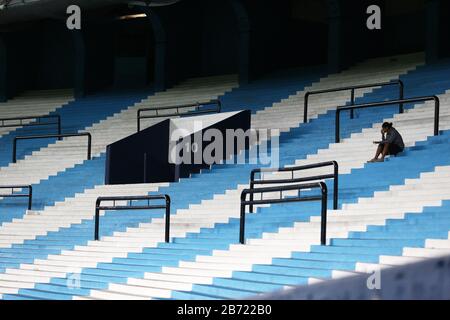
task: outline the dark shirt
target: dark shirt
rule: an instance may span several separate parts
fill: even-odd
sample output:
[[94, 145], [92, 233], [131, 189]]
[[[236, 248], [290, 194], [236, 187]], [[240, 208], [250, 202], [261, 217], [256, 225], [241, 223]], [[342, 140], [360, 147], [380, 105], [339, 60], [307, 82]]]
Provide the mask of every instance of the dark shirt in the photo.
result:
[[404, 147], [404, 143], [402, 137], [398, 131], [394, 128], [392, 128], [394, 127], [390, 128], [386, 136], [382, 135], [382, 143], [385, 143], [394, 144], [403, 149]]

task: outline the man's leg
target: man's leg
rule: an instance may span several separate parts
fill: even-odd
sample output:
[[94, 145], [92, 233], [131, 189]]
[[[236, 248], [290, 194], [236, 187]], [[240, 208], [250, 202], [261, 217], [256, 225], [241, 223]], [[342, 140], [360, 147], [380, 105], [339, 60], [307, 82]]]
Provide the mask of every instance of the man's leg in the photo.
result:
[[389, 145], [389, 143], [385, 143], [383, 147], [382, 148], [381, 160], [384, 160], [385, 156], [389, 154], [390, 143]]
[[374, 158], [368, 161], [369, 162], [375, 162], [377, 161], [379, 156], [382, 152], [384, 149], [384, 148], [383, 144], [379, 144], [376, 151], [375, 156]]
[[[384, 160], [385, 156], [389, 154], [390, 146], [388, 143], [383, 143], [385, 144], [380, 144], [379, 148], [377, 149], [376, 158], [375, 158], [369, 162], [384, 162]], [[379, 160], [378, 157], [381, 153], [381, 157]]]
[[404, 149], [394, 144], [392, 144], [389, 148], [389, 154], [395, 156], [396, 156], [400, 153], [403, 152]]
[[383, 151], [384, 149], [384, 144], [379, 144], [375, 155], [374, 159], [378, 159], [378, 158]]

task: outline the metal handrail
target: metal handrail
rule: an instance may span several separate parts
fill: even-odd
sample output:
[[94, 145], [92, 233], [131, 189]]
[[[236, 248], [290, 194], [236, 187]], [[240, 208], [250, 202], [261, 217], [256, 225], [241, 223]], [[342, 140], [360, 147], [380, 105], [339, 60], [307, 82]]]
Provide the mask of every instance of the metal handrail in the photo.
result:
[[[9, 194], [0, 194], [0, 198], [5, 198], [9, 197], [10, 198], [14, 198], [27, 197], [28, 199], [28, 210], [31, 210], [32, 206], [32, 199], [33, 189], [31, 185], [6, 185], [4, 186], [0, 186], [0, 189], [11, 189], [13, 193]], [[14, 194], [14, 189], [28, 189], [28, 194]]]
[[12, 162], [16, 164], [17, 158], [17, 141], [20, 140], [44, 139], [51, 138], [77, 137], [78, 136], [86, 136], [88, 137], [87, 156], [87, 160], [91, 160], [91, 159], [92, 137], [90, 133], [86, 132], [83, 133], [65, 134], [38, 135], [32, 136], [22, 136], [14, 137], [13, 144], [13, 149]]
[[[351, 90], [351, 100], [350, 105], [355, 105], [355, 90], [360, 89], [377, 87], [384, 86], [399, 85], [399, 99], [403, 99], [404, 95], [404, 83], [400, 80], [392, 80], [394, 81], [368, 84], [351, 86], [341, 87], [329, 89], [322, 90], [310, 91], [306, 92], [304, 98], [304, 123], [307, 123], [308, 119], [308, 111], [309, 95], [317, 95], [327, 93], [343, 91]], [[403, 104], [399, 104], [399, 113], [403, 113], [404, 109]], [[351, 109], [350, 118], [353, 119], [354, 117], [353, 109]]]
[[[162, 117], [170, 117], [182, 115], [192, 115], [212, 113], [220, 113], [222, 105], [220, 99], [216, 99], [206, 102], [198, 102], [191, 104], [172, 106], [161, 107], [155, 108], [144, 108], [138, 109], [137, 114], [137, 132], [141, 132], [141, 119], [146, 119]], [[175, 108], [176, 112], [168, 114], [158, 114], [159, 111], [164, 110], [170, 110]], [[200, 110], [200, 106], [214, 105], [217, 107], [213, 109]], [[192, 108], [193, 106], [196, 110], [183, 113], [180, 113], [180, 109]], [[157, 113], [153, 115], [142, 115], [142, 113], [148, 111], [153, 111]]]
[[[4, 118], [0, 118], [0, 128], [4, 128], [24, 126], [37, 126], [56, 125], [57, 127], [57, 134], [61, 134], [61, 119], [60, 115], [44, 115], [42, 116], [34, 116], [16, 117]], [[54, 122], [41, 122], [41, 119], [56, 119], [56, 121]], [[31, 120], [34, 119], [38, 121], [24, 124], [22, 120]], [[12, 122], [15, 121], [19, 121], [19, 123], [14, 124], [5, 124], [5, 122]]]
[[[95, 217], [95, 232], [94, 237], [97, 242], [99, 239], [100, 210], [147, 210], [165, 209], [165, 242], [168, 243], [170, 242], [170, 210], [171, 200], [169, 195], [165, 194], [166, 195], [157, 195], [135, 196], [102, 197], [97, 198], [96, 202]], [[147, 205], [133, 206], [131, 202], [140, 200], [147, 200]], [[165, 200], [165, 205], [150, 205], [150, 200]], [[115, 203], [117, 201], [129, 201], [129, 206], [116, 206]], [[101, 203], [105, 201], [113, 201], [113, 206], [101, 206]]]
[[[321, 245], [326, 245], [327, 204], [328, 191], [325, 182], [318, 182], [316, 183], [288, 185], [273, 187], [268, 187], [253, 189], [244, 189], [241, 194], [240, 217], [240, 224], [239, 241], [241, 244], [245, 244], [245, 207], [248, 205], [256, 205], [296, 202], [315, 201], [321, 201]], [[282, 191], [298, 190], [299, 191], [305, 189], [321, 189], [321, 196], [313, 196], [303, 197], [299, 195], [296, 197], [282, 198]], [[261, 194], [269, 192], [280, 192], [280, 198], [276, 199], [246, 200], [247, 194], [261, 193]]]
[[[320, 180], [329, 179], [333, 178], [333, 209], [337, 211], [338, 205], [338, 194], [339, 190], [338, 183], [339, 167], [337, 161], [327, 161], [329, 162], [324, 162], [293, 167], [273, 168], [261, 168], [255, 169], [251, 171], [250, 180], [250, 189], [254, 189], [255, 185], [281, 184], [286, 183], [296, 183]], [[294, 178], [294, 172], [323, 167], [327, 167], [328, 166], [333, 166], [333, 173], [329, 174], [306, 177], [298, 178]], [[254, 180], [257, 173], [264, 173], [268, 172], [291, 172], [291, 178], [289, 179]], [[250, 205], [249, 210], [253, 214], [253, 205]], [[253, 201], [253, 194], [250, 194], [250, 201]]]
[[418, 97], [396, 100], [392, 100], [388, 101], [367, 103], [350, 106], [341, 106], [336, 109], [335, 130], [335, 142], [338, 143], [340, 142], [340, 112], [347, 110], [367, 108], [377, 107], [381, 107], [389, 105], [398, 104], [423, 102], [430, 101], [434, 101], [435, 105], [434, 122], [434, 136], [439, 135], [439, 122], [440, 102], [439, 98], [435, 95], [432, 96]]

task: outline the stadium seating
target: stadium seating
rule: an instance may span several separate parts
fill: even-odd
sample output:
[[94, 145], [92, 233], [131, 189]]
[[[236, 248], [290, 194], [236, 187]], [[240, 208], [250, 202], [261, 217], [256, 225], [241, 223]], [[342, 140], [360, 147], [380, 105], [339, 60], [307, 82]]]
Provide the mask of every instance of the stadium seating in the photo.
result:
[[[66, 133], [79, 132], [89, 132], [93, 138], [92, 151], [93, 157], [98, 157], [105, 149], [107, 144], [136, 132], [136, 113], [137, 109], [150, 106], [147, 98], [148, 94], [138, 94], [134, 93], [131, 99], [129, 95], [119, 96], [96, 97], [76, 102], [60, 111]], [[2, 177], [7, 178], [10, 184], [36, 183], [50, 176], [81, 163], [86, 159], [86, 139], [82, 137], [76, 138], [65, 138], [48, 145], [48, 139], [39, 144], [35, 140], [23, 141], [19, 147], [21, 152], [17, 162], [1, 168]], [[174, 88], [153, 96], [151, 102], [157, 105], [169, 105], [195, 100], [207, 100], [231, 89], [237, 83], [226, 76], [225, 79], [218, 79], [215, 85], [213, 80], [204, 79], [189, 81]], [[14, 132], [3, 139], [10, 141], [18, 134]], [[97, 99], [98, 106], [93, 105], [93, 99]], [[10, 153], [6, 153], [7, 157], [10, 161]], [[177, 103], [174, 97], [178, 97]], [[8, 164], [8, 160], [3, 161]]]
[[[73, 100], [72, 93], [68, 90], [48, 90], [46, 91], [32, 91], [26, 92], [17, 97], [6, 102], [0, 103], [0, 119], [15, 118], [23, 116], [39, 116], [46, 115], [59, 109]], [[0, 137], [1, 137], [18, 128], [13, 126], [9, 127], [0, 127]], [[5, 125], [9, 124], [10, 125], [17, 123], [16, 121], [5, 121]], [[23, 121], [24, 124], [31, 123], [32, 119]]]
[[[450, 63], [444, 60], [438, 65], [423, 65], [421, 54], [369, 60], [341, 73], [327, 76], [312, 84], [305, 78], [284, 82], [271, 79], [233, 90], [237, 86], [234, 77], [193, 80], [129, 107], [123, 102], [121, 112], [108, 117], [100, 116], [76, 130], [92, 132], [94, 140], [94, 159], [85, 161], [85, 145], [76, 140], [58, 141], [29, 154], [16, 163], [0, 169], [5, 182], [34, 183], [36, 204], [27, 214], [13, 201], [2, 199], [0, 203], [8, 212], [0, 219], [0, 293], [4, 299], [86, 299], [145, 298], [168, 299], [243, 298], [278, 289], [363, 272], [378, 266], [385, 267], [419, 260], [423, 257], [448, 252], [449, 245], [446, 212], [448, 194], [446, 180], [450, 172], [447, 149], [450, 125], [447, 90], [450, 84], [446, 76]], [[177, 183], [144, 184], [125, 186], [103, 186], [104, 150], [107, 144], [135, 132], [135, 110], [142, 106], [157, 106], [211, 99], [219, 95], [226, 110], [252, 109], [252, 127], [280, 129], [280, 164], [285, 167], [335, 159], [340, 165], [340, 210], [328, 210], [329, 246], [319, 246], [319, 205], [314, 203], [259, 207], [256, 213], [248, 217], [247, 245], [238, 245], [239, 194], [248, 184], [249, 172], [258, 165], [218, 165]], [[349, 101], [346, 92], [311, 98], [308, 124], [302, 124], [302, 104], [305, 91], [348, 85], [388, 81], [397, 78], [404, 80], [406, 97], [438, 94], [441, 100], [441, 136], [432, 137], [432, 106], [428, 104], [408, 105], [405, 113], [397, 115], [394, 107], [358, 111], [352, 121], [343, 114], [342, 142], [334, 145], [334, 108]], [[119, 214], [108, 212], [102, 216], [101, 241], [93, 242], [93, 204], [99, 195], [165, 193], [172, 196], [172, 243], [163, 243], [163, 212]], [[407, 148], [404, 153], [383, 163], [365, 164], [375, 150], [370, 141], [378, 139], [381, 121], [391, 120], [404, 137]], [[357, 91], [357, 102], [378, 101], [396, 97], [397, 92], [390, 87]], [[246, 100], [258, 95], [258, 102], [247, 106]], [[261, 97], [262, 90], [272, 93]], [[316, 73], [308, 78], [315, 82]], [[438, 218], [441, 224], [430, 223]]]

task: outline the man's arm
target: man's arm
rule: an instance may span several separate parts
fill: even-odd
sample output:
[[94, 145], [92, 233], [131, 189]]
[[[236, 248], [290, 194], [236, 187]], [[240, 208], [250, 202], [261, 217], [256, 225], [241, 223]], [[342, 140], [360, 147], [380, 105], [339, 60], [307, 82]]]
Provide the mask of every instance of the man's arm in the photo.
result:
[[373, 141], [374, 144], [379, 144], [384, 142], [385, 141], [385, 137], [383, 129], [381, 129], [381, 140], [379, 141]]
[[394, 141], [396, 137], [396, 135], [392, 132], [390, 132], [390, 134], [389, 132], [384, 140], [385, 143], [392, 144]]

